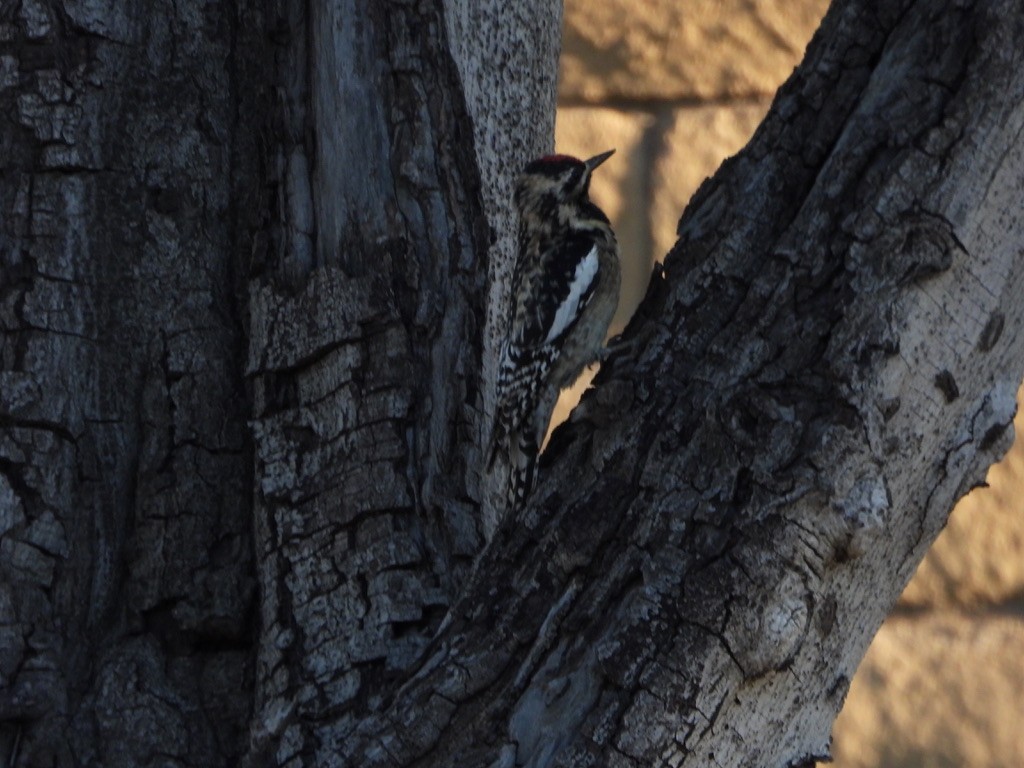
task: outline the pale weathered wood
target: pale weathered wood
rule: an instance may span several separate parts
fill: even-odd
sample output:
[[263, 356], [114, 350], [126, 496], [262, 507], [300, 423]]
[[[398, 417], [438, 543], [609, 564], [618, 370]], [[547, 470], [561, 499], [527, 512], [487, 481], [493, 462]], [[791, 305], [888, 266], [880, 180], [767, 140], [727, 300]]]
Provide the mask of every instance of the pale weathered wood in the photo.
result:
[[[558, 0], [535, 0], [513, 4], [504, 0], [444, 0], [450, 52], [457, 65], [473, 130], [473, 148], [482, 180], [483, 205], [489, 224], [487, 312], [482, 351], [483, 395], [479, 442], [489, 440], [494, 407], [496, 368], [508, 319], [508, 293], [516, 247], [516, 223], [511, 202], [516, 174], [531, 159], [553, 151], [557, 63], [562, 31], [562, 3]], [[490, 538], [504, 513], [503, 501], [507, 482], [504, 466], [482, 477], [481, 497], [485, 537]]]

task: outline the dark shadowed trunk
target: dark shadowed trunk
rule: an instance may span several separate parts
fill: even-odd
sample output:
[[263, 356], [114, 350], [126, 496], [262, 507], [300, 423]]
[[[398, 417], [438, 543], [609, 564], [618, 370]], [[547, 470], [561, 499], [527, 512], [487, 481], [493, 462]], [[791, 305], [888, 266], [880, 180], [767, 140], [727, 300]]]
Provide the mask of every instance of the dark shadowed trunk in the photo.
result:
[[837, 2], [750, 145], [701, 187], [680, 223], [679, 238], [596, 388], [551, 442], [531, 505], [515, 520], [494, 504], [501, 478], [480, 473], [514, 229], [507, 203], [515, 171], [550, 142], [560, 15], [557, 2], [409, 2], [98, 4], [25, 0], [0, 10], [0, 765], [691, 766], [800, 766], [827, 754], [830, 727], [865, 647], [957, 500], [1007, 447], [1024, 348], [1024, 221], [1024, 7], [1018, 2]]

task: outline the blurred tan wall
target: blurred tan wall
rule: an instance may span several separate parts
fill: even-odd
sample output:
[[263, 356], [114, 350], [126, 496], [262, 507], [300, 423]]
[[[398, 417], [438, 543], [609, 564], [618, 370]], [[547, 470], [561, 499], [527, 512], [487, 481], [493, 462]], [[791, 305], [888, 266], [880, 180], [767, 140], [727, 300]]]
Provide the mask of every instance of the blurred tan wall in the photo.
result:
[[[670, 249], [679, 215], [699, 183], [745, 144], [769, 106], [776, 87], [792, 72], [826, 9], [826, 0], [566, 0], [556, 139], [557, 150], [585, 157], [613, 147], [618, 152], [595, 177], [592, 195], [614, 222], [624, 255], [623, 298], [612, 333], [620, 331], [644, 291], [652, 263]], [[989, 474], [990, 489], [976, 490], [958, 505], [949, 523], [873, 643], [855, 679], [834, 733], [835, 766], [842, 768], [1024, 768], [1024, 502], [1024, 445], [1019, 444]], [[582, 381], [555, 415], [563, 419], [587, 383]], [[1024, 418], [1017, 418], [1016, 429], [1024, 430]]]

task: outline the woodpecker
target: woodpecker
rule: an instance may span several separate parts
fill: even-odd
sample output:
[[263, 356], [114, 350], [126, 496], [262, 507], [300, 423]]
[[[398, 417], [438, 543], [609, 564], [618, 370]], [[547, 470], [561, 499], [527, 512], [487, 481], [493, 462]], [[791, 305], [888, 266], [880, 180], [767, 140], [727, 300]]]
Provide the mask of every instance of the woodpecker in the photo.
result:
[[508, 506], [519, 507], [532, 486], [536, 459], [560, 390], [571, 385], [585, 367], [597, 361], [619, 298], [621, 275], [618, 246], [607, 216], [588, 198], [592, 172], [613, 154], [613, 149], [583, 161], [567, 155], [547, 155], [528, 164], [518, 179], [514, 198], [519, 217], [518, 256], [514, 267], [506, 337], [501, 352], [497, 385], [497, 404], [491, 442], [490, 465], [500, 450], [508, 451], [510, 469]]

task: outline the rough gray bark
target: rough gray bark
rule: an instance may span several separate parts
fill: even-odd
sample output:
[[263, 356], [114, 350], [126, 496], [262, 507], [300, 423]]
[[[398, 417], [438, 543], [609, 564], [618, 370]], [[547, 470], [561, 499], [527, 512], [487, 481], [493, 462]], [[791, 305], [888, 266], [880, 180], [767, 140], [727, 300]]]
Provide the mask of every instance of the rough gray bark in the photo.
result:
[[361, 739], [326, 745], [354, 765], [667, 765], [804, 766], [827, 754], [830, 726], [864, 649], [953, 505], [1007, 445], [1022, 357], [1020, 289], [1024, 274], [1019, 192], [1024, 182], [1024, 77], [1020, 68], [1024, 15], [1019, 3], [874, 5], [842, 2], [836, 6], [751, 144], [698, 193], [680, 224], [680, 239], [627, 334], [637, 353], [612, 360], [571, 425], [555, 435], [532, 510], [500, 530], [415, 674], [381, 713], [360, 725]]
[[1024, 343], [1021, 189], [1024, 185], [1024, 10], [1019, 2], [838, 2], [752, 143], [697, 194], [680, 225], [680, 238], [627, 334], [634, 345], [609, 363], [572, 423], [555, 435], [532, 507], [494, 531], [479, 470], [494, 335], [483, 332], [488, 273], [502, 275], [511, 235], [500, 201], [517, 164], [499, 152], [532, 152], [549, 142], [558, 14], [551, 6], [385, 1], [223, 6], [183, 0], [164, 6], [25, 1], [0, 6], [0, 328], [0, 757], [22, 765], [674, 765], [802, 765], [827, 752], [828, 730], [866, 645], [954, 503], [1007, 444]]
[[0, 634], [0, 765], [16, 750], [24, 765], [145, 765], [161, 758], [191, 765], [228, 764], [237, 758], [246, 731], [253, 666], [254, 597], [250, 466], [240, 353], [243, 337], [236, 291], [238, 211], [235, 180], [253, 177], [254, 160], [239, 155], [246, 131], [234, 109], [237, 79], [223, 64], [231, 59], [235, 18], [221, 5], [0, 2]]
[[[308, 76], [301, 66], [285, 69], [284, 100], [275, 109], [295, 122], [278, 136], [277, 186], [286, 232], [297, 232], [314, 256], [294, 268], [294, 248], [286, 237], [270, 244], [266, 273], [254, 277], [250, 293], [249, 373], [253, 375], [256, 461], [256, 544], [262, 599], [261, 642], [250, 758], [307, 761], [324, 744], [346, 739], [367, 713], [378, 709], [425, 647], [464, 581], [486, 533], [479, 500], [478, 447], [483, 429], [481, 377], [490, 226], [498, 226], [507, 240], [508, 221], [487, 222], [484, 201], [497, 210], [493, 194], [482, 194], [477, 158], [506, 148], [538, 147], [551, 132], [558, 15], [523, 15], [510, 24], [495, 4], [472, 9], [472, 20], [444, 15], [441, 4], [349, 2], [311, 13], [282, 3], [290, 18], [287, 56], [298, 63], [315, 54]], [[540, 58], [535, 85], [528, 76], [512, 82], [538, 95], [513, 117], [485, 119], [494, 95], [532, 53]], [[459, 80], [502, 56], [519, 67], [496, 69], [470, 93], [479, 118], [471, 119]], [[447, 33], [473, 27], [475, 43], [449, 46]]]

